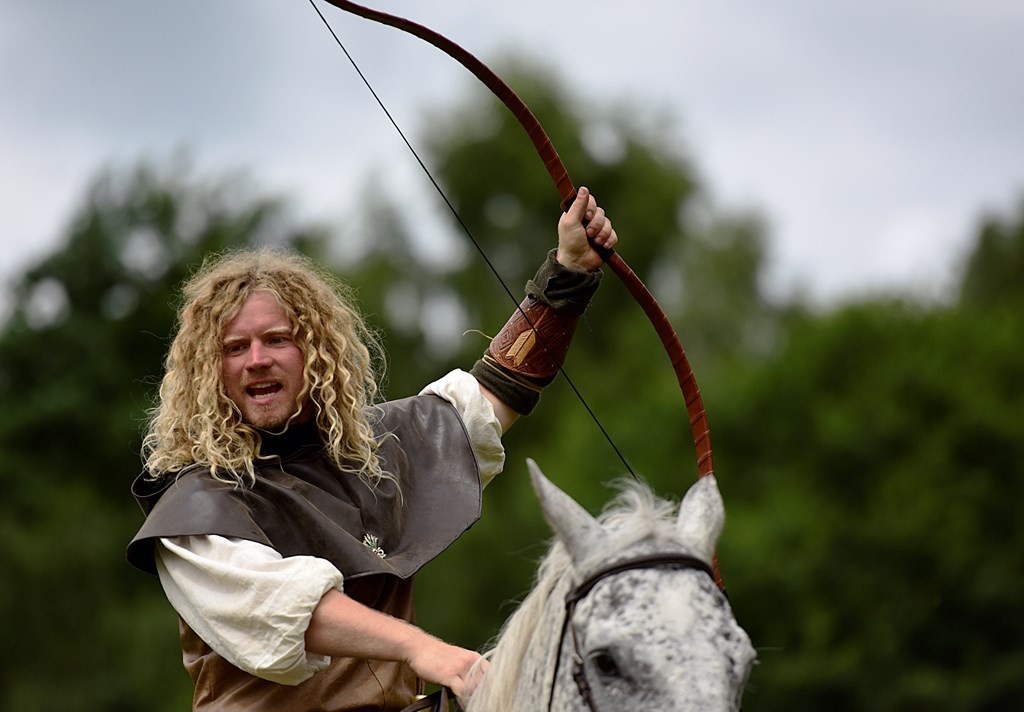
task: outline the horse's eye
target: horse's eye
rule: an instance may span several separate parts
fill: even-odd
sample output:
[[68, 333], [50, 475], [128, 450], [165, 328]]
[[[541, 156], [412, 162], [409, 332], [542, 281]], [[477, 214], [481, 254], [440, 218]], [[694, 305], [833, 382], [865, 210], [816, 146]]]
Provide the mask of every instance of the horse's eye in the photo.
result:
[[612, 677], [610, 676], [619, 677], [621, 674], [617, 662], [611, 654], [606, 651], [599, 651], [590, 656], [591, 661], [601, 675]]

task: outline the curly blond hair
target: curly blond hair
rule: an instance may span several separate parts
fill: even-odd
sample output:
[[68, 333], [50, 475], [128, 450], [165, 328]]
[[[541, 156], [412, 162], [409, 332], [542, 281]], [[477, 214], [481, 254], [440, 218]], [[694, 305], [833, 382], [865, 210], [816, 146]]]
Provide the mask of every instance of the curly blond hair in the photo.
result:
[[365, 413], [378, 393], [377, 371], [384, 363], [381, 343], [356, 310], [348, 288], [308, 258], [282, 249], [260, 248], [209, 257], [183, 287], [176, 333], [167, 355], [157, 404], [151, 411], [141, 454], [151, 478], [195, 466], [206, 466], [216, 479], [241, 485], [254, 482], [261, 441], [259, 431], [243, 422], [241, 412], [228, 396], [221, 378], [222, 336], [227, 325], [255, 291], [274, 293], [291, 321], [294, 338], [304, 356], [304, 385], [296, 403], [294, 419], [308, 395], [315, 411], [315, 421], [328, 458], [342, 471], [353, 472], [375, 485], [383, 475], [376, 453], [378, 445]]

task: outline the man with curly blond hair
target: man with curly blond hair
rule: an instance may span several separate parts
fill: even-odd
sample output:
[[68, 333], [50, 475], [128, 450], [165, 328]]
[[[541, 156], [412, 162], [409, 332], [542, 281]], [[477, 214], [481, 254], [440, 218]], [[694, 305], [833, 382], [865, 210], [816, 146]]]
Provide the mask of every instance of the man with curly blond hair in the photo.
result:
[[411, 577], [479, 518], [482, 489], [504, 466], [501, 436], [521, 414], [530, 413], [565, 358], [574, 327], [600, 281], [601, 257], [591, 244], [612, 249], [618, 240], [609, 220], [585, 188], [558, 222], [558, 244], [527, 288], [527, 298], [469, 372], [455, 370], [409, 399], [376, 404], [377, 367], [383, 360], [379, 344], [354, 308], [344, 286], [310, 261], [295, 254], [266, 249], [228, 254], [206, 262], [183, 288], [183, 304], [143, 446], [144, 469], [132, 489], [147, 517], [128, 549], [129, 562], [158, 577], [179, 618], [184, 663], [195, 684], [195, 711], [402, 710], [429, 681], [467, 696], [487, 667], [477, 653], [445, 643], [413, 625]]

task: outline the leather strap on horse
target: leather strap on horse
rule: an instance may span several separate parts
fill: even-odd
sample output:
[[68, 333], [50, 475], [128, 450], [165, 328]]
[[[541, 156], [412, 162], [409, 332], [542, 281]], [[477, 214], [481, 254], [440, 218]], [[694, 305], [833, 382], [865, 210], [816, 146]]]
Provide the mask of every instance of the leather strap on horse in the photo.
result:
[[446, 686], [428, 695], [422, 697], [403, 709], [402, 712], [420, 712], [424, 711], [433, 712], [449, 712], [449, 705], [454, 703], [454, 712], [464, 712], [463, 708], [458, 701], [454, 694]]
[[561, 646], [568, 631], [573, 643], [573, 678], [579, 693], [587, 708], [593, 712], [597, 712], [592, 689], [587, 679], [578, 637], [572, 621], [577, 603], [588, 595], [597, 584], [606, 578], [628, 571], [652, 568], [672, 568], [696, 570], [705, 573], [715, 581], [716, 577], [714, 569], [702, 560], [691, 555], [680, 553], [667, 553], [647, 555], [616, 563], [598, 570], [572, 588], [566, 596], [565, 610], [549, 698], [548, 710], [552, 708], [555, 686], [561, 661]]

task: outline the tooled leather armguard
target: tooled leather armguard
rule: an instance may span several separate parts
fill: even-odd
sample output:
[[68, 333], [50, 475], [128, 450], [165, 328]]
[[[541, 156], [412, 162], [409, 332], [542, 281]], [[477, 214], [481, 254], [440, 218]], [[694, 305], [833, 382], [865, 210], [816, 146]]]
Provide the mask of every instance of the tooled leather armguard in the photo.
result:
[[514, 410], [522, 414], [529, 414], [539, 401], [541, 390], [554, 379], [565, 359], [579, 318], [584, 312], [602, 277], [602, 272], [582, 272], [569, 269], [558, 263], [553, 249], [535, 277], [527, 285], [527, 297], [494, 339], [482, 358], [476, 362], [471, 372], [480, 382]]

